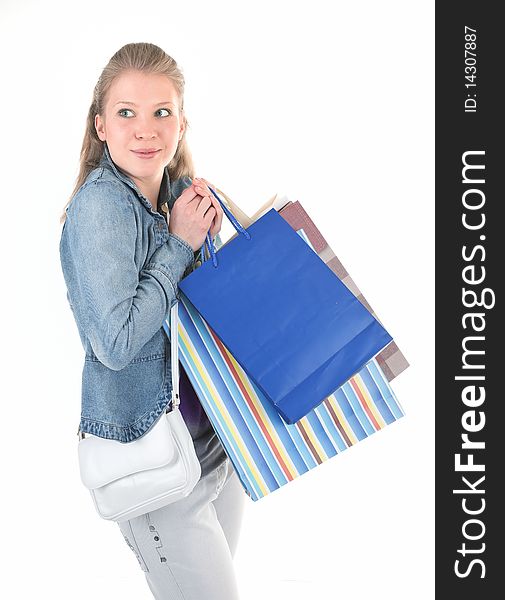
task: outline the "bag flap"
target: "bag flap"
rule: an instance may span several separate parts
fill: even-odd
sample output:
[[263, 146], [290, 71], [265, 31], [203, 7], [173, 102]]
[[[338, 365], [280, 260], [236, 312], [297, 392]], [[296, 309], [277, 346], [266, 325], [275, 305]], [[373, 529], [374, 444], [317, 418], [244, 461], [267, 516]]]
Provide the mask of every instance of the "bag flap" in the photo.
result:
[[118, 479], [136, 472], [160, 467], [172, 461], [177, 451], [169, 418], [167, 418], [178, 410], [167, 414], [163, 413], [157, 423], [143, 436], [131, 442], [125, 443], [88, 434], [78, 444], [78, 455], [81, 480], [88, 489], [95, 489]]

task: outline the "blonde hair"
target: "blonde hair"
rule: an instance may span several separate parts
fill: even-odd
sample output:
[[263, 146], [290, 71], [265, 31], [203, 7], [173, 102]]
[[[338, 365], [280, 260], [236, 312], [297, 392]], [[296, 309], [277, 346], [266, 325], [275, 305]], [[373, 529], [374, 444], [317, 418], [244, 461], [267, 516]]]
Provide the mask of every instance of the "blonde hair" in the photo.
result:
[[[85, 131], [80, 156], [80, 168], [74, 188], [60, 218], [60, 223], [64, 222], [66, 218], [65, 210], [91, 171], [98, 166], [103, 153], [104, 143], [97, 135], [94, 123], [96, 114], [104, 115], [108, 91], [116, 78], [126, 71], [134, 70], [149, 74], [163, 74], [170, 78], [176, 89], [180, 103], [180, 110], [183, 111], [185, 79], [175, 60], [159, 47], [150, 43], [129, 43], [120, 48], [111, 58], [103, 70], [95, 86], [91, 105], [88, 112]], [[188, 123], [184, 112], [181, 117], [185, 125], [184, 132], [172, 161], [168, 165], [168, 172], [171, 181], [185, 176], [194, 177], [194, 169], [193, 160], [186, 139], [186, 130]]]

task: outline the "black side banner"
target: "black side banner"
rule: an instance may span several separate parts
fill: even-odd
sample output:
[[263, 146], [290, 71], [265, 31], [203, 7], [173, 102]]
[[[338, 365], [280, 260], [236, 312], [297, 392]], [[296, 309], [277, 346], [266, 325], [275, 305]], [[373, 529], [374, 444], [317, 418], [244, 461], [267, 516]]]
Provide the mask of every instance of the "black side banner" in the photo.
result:
[[436, 598], [487, 599], [503, 597], [503, 497], [499, 490], [504, 477], [503, 408], [505, 401], [505, 365], [503, 313], [504, 213], [505, 195], [501, 180], [505, 177], [503, 85], [503, 23], [498, 14], [499, 2], [436, 2], [436, 312], [435, 380], [436, 384], [436, 548]]

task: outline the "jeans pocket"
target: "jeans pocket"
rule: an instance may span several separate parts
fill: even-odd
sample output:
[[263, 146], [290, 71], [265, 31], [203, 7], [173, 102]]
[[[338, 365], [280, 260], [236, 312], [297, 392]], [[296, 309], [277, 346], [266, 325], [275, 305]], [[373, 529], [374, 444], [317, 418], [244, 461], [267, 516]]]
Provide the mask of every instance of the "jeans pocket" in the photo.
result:
[[121, 532], [127, 544], [134, 553], [138, 561], [141, 568], [143, 572], [150, 572], [140, 550], [139, 546], [134, 535], [132, 526], [129, 520], [121, 522], [118, 523]]

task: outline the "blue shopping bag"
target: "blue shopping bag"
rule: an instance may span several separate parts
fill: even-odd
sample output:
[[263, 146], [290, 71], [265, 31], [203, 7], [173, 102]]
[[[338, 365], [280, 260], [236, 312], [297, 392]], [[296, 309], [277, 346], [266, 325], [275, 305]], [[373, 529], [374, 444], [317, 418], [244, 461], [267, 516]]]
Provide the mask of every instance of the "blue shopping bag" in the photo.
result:
[[211, 260], [205, 260], [202, 265], [179, 282], [179, 288], [192, 305], [202, 316], [250, 378], [274, 406], [287, 423], [293, 424], [309, 413], [355, 374], [393, 339], [390, 335], [321, 259], [273, 208], [246, 229], [242, 227], [217, 195], [213, 192], [239, 234], [215, 252], [208, 236], [207, 243]]

